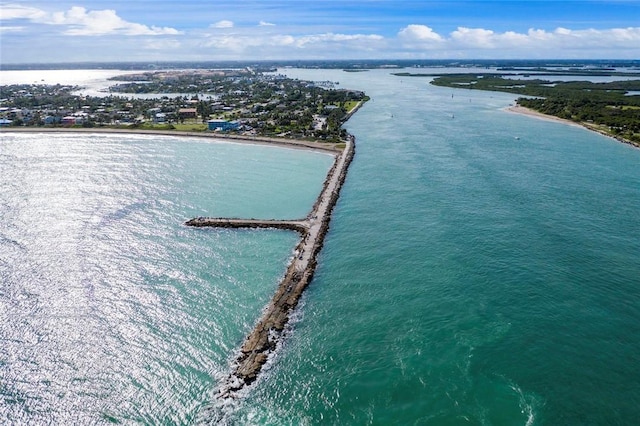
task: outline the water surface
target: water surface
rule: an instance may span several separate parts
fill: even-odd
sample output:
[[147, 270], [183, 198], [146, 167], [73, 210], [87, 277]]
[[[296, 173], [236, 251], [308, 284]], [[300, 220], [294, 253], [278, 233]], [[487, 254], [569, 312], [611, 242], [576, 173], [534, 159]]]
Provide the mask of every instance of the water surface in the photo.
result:
[[583, 129], [504, 112], [513, 95], [434, 87], [424, 78], [395, 77], [383, 69], [364, 73], [291, 69], [284, 72], [305, 79], [340, 81], [339, 87], [365, 90], [372, 98], [346, 125], [357, 138], [356, 155], [337, 206], [313, 282], [303, 298], [287, 340], [245, 398], [222, 407], [212, 397], [233, 356], [278, 282], [298, 237], [288, 232], [190, 230], [181, 225], [185, 218], [201, 215], [294, 218], [310, 210], [332, 158], [322, 154], [132, 136], [125, 142], [104, 137], [101, 141], [2, 135], [1, 143], [0, 358], [1, 392], [0, 419], [7, 423], [198, 423], [221, 417], [226, 424], [422, 424], [437, 425], [634, 424], [640, 416], [640, 150]]
[[0, 424], [88, 424], [114, 421], [152, 424], [192, 422], [200, 406], [212, 400], [218, 381], [227, 374], [229, 361], [276, 288], [299, 237], [293, 232], [266, 230], [254, 231], [206, 230], [184, 227], [184, 220], [201, 215], [270, 218], [303, 218], [311, 208], [333, 159], [329, 155], [297, 150], [206, 141], [201, 139], [97, 134], [2, 134], [0, 142], [0, 343]]

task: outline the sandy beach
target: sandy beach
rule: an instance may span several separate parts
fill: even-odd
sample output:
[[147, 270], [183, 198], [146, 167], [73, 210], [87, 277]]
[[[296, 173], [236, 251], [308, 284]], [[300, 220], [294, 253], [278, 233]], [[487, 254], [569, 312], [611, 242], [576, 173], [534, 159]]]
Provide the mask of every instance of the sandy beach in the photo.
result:
[[516, 105], [508, 107], [504, 110], [511, 112], [517, 113], [544, 120], [559, 122], [569, 125], [580, 127], [584, 127], [577, 123], [570, 120], [564, 119], [550, 115], [544, 114], [536, 111], [516, 104]]
[[338, 152], [342, 151], [342, 146], [334, 143], [310, 141], [293, 139], [274, 138], [255, 136], [234, 135], [209, 132], [168, 131], [158, 130], [124, 129], [102, 128], [72, 128], [54, 127], [50, 128], [46, 127], [7, 127], [0, 129], [0, 133], [22, 132], [41, 133], [108, 133], [115, 134], [122, 133], [148, 135], [156, 135], [180, 137], [193, 137], [213, 139], [223, 142], [230, 142], [256, 145], [275, 146], [297, 149], [314, 150], [336, 154]]
[[565, 124], [584, 128], [598, 133], [602, 135], [623, 143], [628, 144], [637, 148], [640, 148], [640, 144], [634, 142], [620, 137], [616, 137], [587, 124], [582, 124], [569, 120], [560, 118], [550, 115], [544, 114], [528, 108], [519, 105], [516, 105], [505, 108], [505, 111], [526, 115], [534, 118], [551, 121], [559, 122]]

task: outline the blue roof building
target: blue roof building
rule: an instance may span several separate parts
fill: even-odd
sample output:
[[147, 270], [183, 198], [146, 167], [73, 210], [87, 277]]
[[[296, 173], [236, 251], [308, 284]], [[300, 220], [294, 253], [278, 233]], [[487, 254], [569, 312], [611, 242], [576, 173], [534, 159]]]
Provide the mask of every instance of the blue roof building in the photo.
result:
[[208, 130], [213, 131], [228, 131], [235, 130], [239, 129], [240, 125], [238, 121], [230, 121], [218, 119], [213, 119], [208, 121]]

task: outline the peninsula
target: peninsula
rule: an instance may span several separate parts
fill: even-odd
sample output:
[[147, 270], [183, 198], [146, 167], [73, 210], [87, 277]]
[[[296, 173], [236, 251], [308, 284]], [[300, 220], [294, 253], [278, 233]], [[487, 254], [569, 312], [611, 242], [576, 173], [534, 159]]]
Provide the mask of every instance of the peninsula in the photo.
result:
[[68, 85], [22, 84], [0, 85], [0, 127], [13, 129], [30, 128], [95, 129], [154, 130], [166, 132], [181, 131], [236, 135], [246, 138], [259, 137], [317, 141], [340, 144], [348, 135], [341, 126], [360, 103], [368, 101], [368, 97], [361, 91], [336, 88], [334, 82], [316, 82], [294, 79], [273, 73], [260, 72], [251, 68], [228, 70], [173, 70], [146, 72], [118, 76], [111, 79], [114, 83], [97, 96], [85, 95], [83, 87]]

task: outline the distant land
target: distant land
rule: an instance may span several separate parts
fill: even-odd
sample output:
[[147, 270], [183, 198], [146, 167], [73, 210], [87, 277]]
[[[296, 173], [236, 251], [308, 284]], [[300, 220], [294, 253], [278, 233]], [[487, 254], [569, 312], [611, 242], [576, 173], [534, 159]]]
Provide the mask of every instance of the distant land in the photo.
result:
[[429, 59], [419, 60], [390, 59], [386, 60], [292, 60], [270, 61], [169, 61], [147, 62], [79, 62], [0, 64], [0, 70], [42, 70], [71, 69], [107, 69], [130, 70], [177, 69], [243, 68], [248, 67], [260, 70], [279, 67], [343, 69], [363, 69], [427, 67], [458, 67], [462, 68], [477, 67], [498, 68], [503, 67], [526, 68], [536, 67], [557, 68], [579, 67], [600, 68], [606, 70], [611, 70], [619, 68], [633, 68], [640, 71], [640, 60], [622, 60], [618, 59], [598, 60], [496, 60], [487, 59], [469, 60], [463, 60], [445, 59], [441, 60]]
[[[461, 89], [495, 91], [526, 95], [515, 100], [518, 105], [541, 113], [578, 123], [585, 127], [640, 148], [640, 79], [602, 82], [580, 81], [560, 81], [538, 78], [547, 75], [543, 69], [542, 74], [532, 73], [527, 75], [528, 79], [522, 79], [512, 75], [507, 78], [501, 75], [471, 73], [439, 75], [430, 84]], [[609, 77], [640, 77], [640, 73], [622, 73], [610, 72]], [[582, 69], [578, 74], [562, 73], [566, 76], [584, 76], [589, 74]], [[599, 72], [596, 76], [602, 76]]]
[[[239, 120], [244, 129], [255, 135], [274, 137], [279, 136], [337, 142], [344, 141], [347, 135], [341, 125], [368, 97], [362, 92], [343, 90], [310, 89], [309, 83], [294, 83], [287, 78], [278, 82], [290, 86], [287, 90], [274, 90], [274, 84], [264, 73], [287, 67], [305, 68], [341, 69], [347, 72], [358, 72], [373, 69], [389, 69], [399, 77], [433, 77], [432, 84], [460, 89], [472, 89], [507, 92], [525, 96], [517, 99], [517, 104], [541, 113], [578, 123], [590, 129], [640, 147], [640, 60], [522, 60], [353, 60], [257, 61], [157, 62], [97, 62], [0, 64], [1, 71], [22, 70], [93, 69], [142, 71], [133, 77], [143, 83], [133, 81], [112, 86], [110, 100], [117, 100], [117, 94], [145, 93], [192, 92], [214, 94], [214, 80], [223, 90], [217, 94], [217, 103], [196, 96], [188, 99], [180, 99], [171, 106], [155, 104], [140, 100], [128, 100], [122, 105], [113, 105], [113, 111], [137, 112], [123, 117], [111, 114], [104, 118], [105, 107], [98, 98], [94, 109], [87, 98], [83, 99], [85, 105], [93, 114], [77, 125], [88, 127], [108, 125], [143, 126], [160, 130], [178, 129], [186, 123], [180, 112], [193, 107], [195, 120], [190, 128], [177, 130], [206, 130], [206, 121], [211, 118], [224, 120], [223, 126]], [[34, 105], [33, 87], [0, 87], [3, 108], [30, 107], [55, 104], [59, 107], [75, 103], [70, 94], [73, 88], [65, 88], [64, 99], [59, 91], [45, 94], [44, 101]], [[46, 111], [39, 111], [36, 123], [0, 113], [5, 125], [46, 125], [41, 118]], [[162, 74], [174, 70], [191, 70], [192, 76], [173, 76], [168, 86]], [[219, 79], [201, 75], [201, 70], [235, 70]], [[225, 86], [247, 78], [249, 83], [241, 89], [242, 95], [230, 96], [237, 92]], [[611, 77], [614, 81], [598, 82], [585, 80], [589, 78]], [[150, 112], [159, 113], [163, 121], [154, 123]], [[577, 77], [575, 81], [558, 80], [559, 76]], [[20, 92], [29, 94], [29, 106]], [[292, 100], [300, 101], [291, 112]], [[253, 80], [259, 76], [262, 87]], [[322, 99], [320, 103], [314, 102], [319, 95]], [[442, 67], [443, 73], [433, 71]], [[422, 68], [427, 72], [413, 71]], [[451, 68], [461, 71], [452, 73]], [[280, 94], [285, 97], [276, 101]], [[225, 93], [226, 101], [220, 97]], [[69, 107], [69, 114], [75, 112]]]
[[144, 71], [112, 77], [113, 84], [100, 96], [89, 96], [78, 92], [82, 87], [72, 85], [24, 84], [0, 85], [0, 127], [7, 129], [47, 128], [103, 128], [151, 131], [213, 132], [246, 137], [282, 138], [338, 144], [344, 143], [349, 137], [342, 125], [368, 98], [363, 91], [334, 88], [334, 82], [315, 82], [292, 79], [271, 73], [256, 72], [248, 67], [236, 69], [192, 69]]

